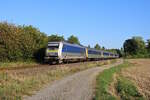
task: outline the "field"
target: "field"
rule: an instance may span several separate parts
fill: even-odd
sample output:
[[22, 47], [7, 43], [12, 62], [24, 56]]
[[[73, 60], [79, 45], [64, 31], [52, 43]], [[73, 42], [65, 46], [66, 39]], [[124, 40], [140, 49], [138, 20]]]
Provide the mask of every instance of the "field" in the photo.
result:
[[[87, 62], [76, 63], [57, 65], [46, 65], [32, 64], [11, 63], [1, 64], [0, 77], [0, 99], [6, 100], [18, 99], [18, 100], [22, 99], [23, 96], [27, 95], [31, 95], [36, 91], [50, 83], [63, 77], [79, 71], [94, 67], [104, 65], [115, 62], [115, 60], [109, 60], [105, 61], [101, 61]], [[11, 66], [12, 65], [14, 66]]]
[[148, 99], [150, 99], [150, 59], [133, 59], [131, 60], [127, 60], [131, 63], [135, 65], [134, 66], [130, 68], [126, 69], [123, 71], [122, 72], [123, 75], [134, 82], [136, 85], [141, 94], [143, 95]]
[[146, 100], [150, 99], [150, 63], [150, 59], [129, 59], [125, 61], [124, 64], [114, 67], [110, 69], [104, 70], [104, 72], [100, 73], [98, 77], [97, 78], [97, 82], [96, 95], [95, 99], [98, 100], [100, 99], [105, 100], [115, 100], [119, 99], [126, 100], [142, 100], [146, 99]]

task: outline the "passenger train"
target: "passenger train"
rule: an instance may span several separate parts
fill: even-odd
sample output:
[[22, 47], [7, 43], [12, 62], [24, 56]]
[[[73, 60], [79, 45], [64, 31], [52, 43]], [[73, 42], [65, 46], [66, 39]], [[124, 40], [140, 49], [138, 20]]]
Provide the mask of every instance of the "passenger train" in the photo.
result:
[[71, 44], [66, 42], [48, 42], [48, 45], [46, 50], [45, 61], [48, 62], [52, 62], [54, 61], [58, 63], [66, 62], [74, 60], [77, 61], [86, 61], [93, 60], [108, 59], [117, 58], [119, 57], [118, 54], [116, 54], [100, 50], [97, 50], [93, 48], [90, 48], [75, 44]]

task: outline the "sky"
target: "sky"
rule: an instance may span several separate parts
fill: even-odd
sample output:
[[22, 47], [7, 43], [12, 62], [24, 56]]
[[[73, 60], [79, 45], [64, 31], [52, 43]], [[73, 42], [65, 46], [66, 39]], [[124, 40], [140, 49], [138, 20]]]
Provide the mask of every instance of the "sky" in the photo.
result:
[[142, 36], [145, 41], [150, 38], [150, 0], [0, 0], [0, 20], [1, 22], [5, 21], [19, 25], [32, 25], [48, 35], [54, 34], [63, 35], [67, 39], [70, 35], [74, 35], [78, 37], [81, 43], [86, 46], [89, 45], [93, 46], [97, 43], [108, 48], [121, 48], [125, 40], [130, 38], [133, 36]]

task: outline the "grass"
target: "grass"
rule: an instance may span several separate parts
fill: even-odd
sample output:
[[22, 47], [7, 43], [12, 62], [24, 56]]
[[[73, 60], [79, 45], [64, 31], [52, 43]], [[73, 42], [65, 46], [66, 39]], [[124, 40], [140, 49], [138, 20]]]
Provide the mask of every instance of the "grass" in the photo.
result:
[[108, 88], [110, 84], [113, 80], [113, 74], [120, 71], [121, 70], [121, 66], [122, 67], [128, 66], [128, 63], [125, 63], [118, 66], [114, 67], [113, 67], [109, 69], [104, 70], [103, 72], [99, 74], [97, 78], [97, 82], [96, 95], [95, 100], [115, 100], [115, 97], [111, 95], [108, 91]]
[[9, 69], [14, 68], [24, 67], [37, 65], [39, 64], [33, 61], [29, 61], [23, 62], [19, 61], [21, 62], [16, 61], [18, 62], [0, 62], [0, 69], [5, 69], [5, 68]]
[[[117, 97], [113, 95], [109, 92], [109, 86], [111, 86], [111, 84], [114, 80], [113, 81], [113, 77], [115, 73], [119, 73], [122, 69], [122, 68], [126, 68], [130, 66], [131, 64], [125, 61], [124, 63], [115, 67], [113, 67], [109, 69], [104, 70], [103, 72], [98, 75], [97, 79], [96, 94], [95, 98], [93, 99], [98, 100], [117, 100]], [[141, 96], [137, 89], [134, 85], [133, 83], [126, 79], [122, 77], [119, 78], [117, 78], [117, 85], [118, 86], [114, 87], [117, 91], [117, 96], [119, 93], [119, 97], [123, 100], [132, 100], [131, 98], [143, 99], [142, 94]]]
[[[106, 64], [113, 63], [110, 61], [106, 61], [102, 62], [92, 63], [85, 64], [77, 65], [73, 67], [68, 66], [66, 65], [62, 67], [59, 66], [53, 69], [51, 69], [51, 67], [46, 66], [50, 69], [45, 68], [41, 70], [39, 66], [38, 68], [40, 69], [37, 71], [38, 70], [29, 69], [29, 72], [24, 71], [24, 69], [20, 69], [23, 71], [19, 72], [16, 68], [14, 72], [14, 70], [10, 70], [6, 71], [7, 70], [1, 70], [0, 73], [0, 100], [21, 100], [23, 95], [32, 95], [33, 91], [37, 91], [38, 90], [45, 85], [52, 82], [53, 81], [61, 78], [67, 75], [73, 74], [73, 73], [84, 70], [90, 68]], [[14, 64], [14, 66], [18, 65], [19, 64]], [[10, 63], [9, 65], [11, 65]], [[37, 72], [35, 72], [36, 70]]]
[[132, 99], [137, 100], [144, 100], [143, 96], [139, 93], [136, 87], [133, 82], [132, 82], [128, 79], [124, 77], [120, 76], [117, 80], [119, 80], [117, 82], [116, 89], [119, 94], [121, 99], [124, 100], [134, 100]]

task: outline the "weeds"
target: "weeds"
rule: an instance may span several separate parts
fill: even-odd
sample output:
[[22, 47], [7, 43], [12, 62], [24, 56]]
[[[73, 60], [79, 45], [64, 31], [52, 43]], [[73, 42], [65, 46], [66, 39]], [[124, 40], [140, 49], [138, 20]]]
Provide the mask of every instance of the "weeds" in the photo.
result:
[[17, 67], [15, 68], [24, 67], [26, 66], [26, 67], [30, 66], [39, 65], [35, 62], [31, 61], [26, 61], [28, 62], [0, 62], [0, 69], [1, 69], [8, 68], [6, 69], [12, 68], [14, 68]]
[[141, 100], [145, 99], [143, 97], [138, 91], [136, 87], [131, 81], [123, 77], [122, 78], [120, 73], [119, 72], [123, 69], [121, 68], [126, 68], [130, 66], [131, 66], [131, 64], [125, 61], [124, 63], [115, 67], [113, 67], [109, 69], [104, 70], [103, 72], [98, 75], [97, 80], [96, 97], [93, 99], [98, 100], [116, 100], [117, 98], [117, 97], [111, 94], [108, 89], [109, 89], [109, 87], [114, 80], [113, 79], [114, 74], [117, 73], [119, 78], [117, 78], [117, 84], [115, 88], [117, 92], [117, 94], [115, 94], [121, 98], [119, 99], [126, 100]]
[[117, 79], [118, 81], [117, 82], [116, 89], [119, 95], [122, 100], [134, 100], [132, 99], [139, 100], [144, 100], [143, 96], [139, 93], [136, 87], [133, 82], [132, 82], [126, 78], [121, 76]]
[[97, 80], [97, 85], [96, 94], [96, 98], [94, 99], [99, 100], [115, 100], [115, 97], [111, 95], [108, 91], [108, 88], [110, 84], [113, 80], [113, 74], [120, 71], [121, 69], [121, 67], [125, 67], [128, 66], [128, 63], [125, 63], [118, 66], [114, 67], [113, 67], [109, 69], [104, 70], [103, 72], [98, 75]]

